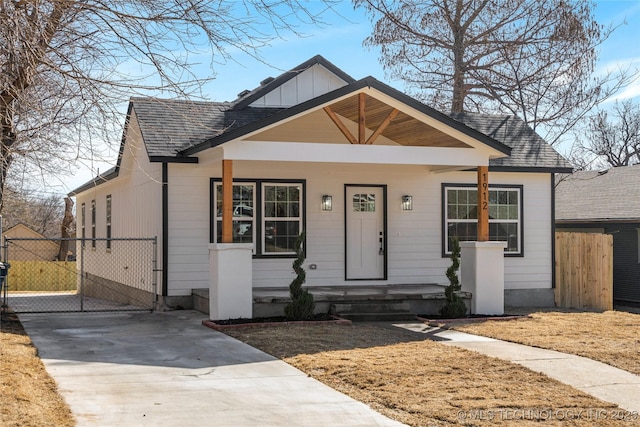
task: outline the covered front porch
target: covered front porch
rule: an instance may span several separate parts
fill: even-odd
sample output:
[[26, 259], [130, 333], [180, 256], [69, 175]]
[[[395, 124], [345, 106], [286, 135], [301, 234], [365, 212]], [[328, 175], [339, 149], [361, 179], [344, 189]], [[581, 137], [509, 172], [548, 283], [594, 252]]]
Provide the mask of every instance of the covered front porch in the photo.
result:
[[[326, 313], [333, 312], [337, 309], [346, 310], [345, 304], [374, 304], [379, 307], [378, 318], [389, 318], [396, 314], [425, 315], [437, 315], [445, 300], [444, 290], [445, 286], [436, 284], [396, 284], [390, 285], [316, 286], [304, 286], [313, 294], [316, 305], [316, 313]], [[286, 305], [290, 302], [289, 287], [280, 287], [276, 288], [252, 288], [252, 318], [281, 316]], [[194, 309], [209, 315], [209, 288], [193, 289], [192, 293]], [[462, 296], [469, 307], [472, 295], [468, 292], [462, 292]]]
[[[401, 271], [403, 260], [398, 250], [390, 260], [389, 254], [402, 238], [402, 225], [420, 222], [418, 213], [411, 219], [394, 211], [387, 202], [387, 186], [395, 175], [372, 174], [373, 168], [393, 170], [404, 177], [403, 185], [415, 185], [420, 177], [446, 175], [450, 172], [476, 170], [478, 241], [488, 241], [488, 219], [489, 159], [507, 156], [511, 149], [446, 117], [402, 99], [373, 82], [353, 87], [341, 94], [337, 90], [324, 102], [305, 103], [303, 110], [290, 109], [257, 125], [255, 132], [233, 135], [210, 143], [210, 150], [200, 158], [200, 163], [221, 171], [219, 198], [216, 202], [220, 223], [209, 246], [210, 262], [209, 313], [212, 319], [280, 315], [288, 300], [288, 288], [270, 286], [263, 288], [257, 287], [252, 276], [257, 262], [264, 267], [267, 258], [276, 259], [267, 243], [271, 215], [262, 214], [261, 232], [252, 243], [240, 243], [234, 235], [234, 216], [241, 203], [234, 198], [234, 187], [255, 177], [255, 188], [262, 188], [265, 194], [279, 185], [261, 178], [273, 175], [274, 170], [291, 172], [294, 168], [301, 169], [295, 195], [295, 215], [299, 225], [296, 234], [313, 229], [304, 245], [306, 251], [322, 238], [321, 226], [343, 224], [342, 247], [332, 252], [343, 257], [343, 275], [341, 285], [319, 286], [317, 281], [306, 286], [314, 296], [318, 311], [329, 311], [338, 304], [394, 301], [399, 305], [392, 307], [420, 314], [436, 314], [444, 297], [444, 286], [433, 284], [403, 284], [399, 276], [391, 277], [387, 270]], [[309, 194], [321, 192], [324, 212], [325, 197], [335, 196], [338, 186], [344, 187], [344, 201], [339, 212], [329, 220], [307, 207], [316, 204]], [[467, 264], [474, 269], [467, 282], [475, 286], [482, 256]], [[439, 204], [437, 191], [431, 190], [429, 205]], [[256, 203], [266, 210], [267, 204], [275, 201], [263, 199]], [[502, 271], [502, 251], [500, 247], [500, 263], [492, 271]], [[408, 193], [402, 193], [403, 212], [413, 211], [403, 205]], [[426, 259], [444, 258], [440, 254], [431, 252]], [[364, 260], [354, 268], [353, 259]], [[303, 181], [309, 184], [309, 192], [304, 191]], [[291, 254], [291, 244], [283, 252]], [[362, 281], [379, 281], [374, 285]], [[324, 190], [331, 184], [334, 191]], [[421, 224], [429, 223], [424, 216]]]

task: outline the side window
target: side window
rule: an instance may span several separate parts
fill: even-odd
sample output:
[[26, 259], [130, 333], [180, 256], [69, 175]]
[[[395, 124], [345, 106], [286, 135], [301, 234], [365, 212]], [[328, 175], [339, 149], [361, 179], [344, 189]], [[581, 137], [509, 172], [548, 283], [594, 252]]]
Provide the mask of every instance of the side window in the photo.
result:
[[112, 196], [107, 194], [106, 199], [106, 239], [107, 237], [106, 245], [106, 249], [109, 251], [111, 248], [111, 227], [112, 205]]
[[84, 240], [86, 236], [85, 228], [86, 224], [86, 204], [82, 202], [81, 207], [81, 236], [83, 240], [82, 244], [84, 245]]
[[96, 235], [96, 201], [92, 199], [91, 204], [91, 230], [92, 248], [95, 249], [96, 247], [96, 239], [95, 241]]

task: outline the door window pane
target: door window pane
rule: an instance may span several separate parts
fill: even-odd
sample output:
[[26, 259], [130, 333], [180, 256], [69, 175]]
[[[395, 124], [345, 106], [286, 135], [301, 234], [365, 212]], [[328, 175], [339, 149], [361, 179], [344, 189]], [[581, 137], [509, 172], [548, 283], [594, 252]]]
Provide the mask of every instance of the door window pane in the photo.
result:
[[354, 194], [352, 199], [353, 209], [354, 212], [375, 212], [376, 207], [375, 194]]

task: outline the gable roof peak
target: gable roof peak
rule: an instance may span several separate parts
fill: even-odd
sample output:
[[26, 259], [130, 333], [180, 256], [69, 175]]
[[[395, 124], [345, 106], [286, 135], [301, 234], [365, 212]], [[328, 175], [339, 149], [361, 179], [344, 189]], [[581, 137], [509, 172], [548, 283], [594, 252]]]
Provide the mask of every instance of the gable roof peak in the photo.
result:
[[311, 58], [274, 78], [272, 77], [267, 77], [260, 82], [260, 85], [252, 90], [245, 90], [240, 92], [237, 99], [231, 102], [234, 104], [233, 109], [243, 109], [249, 106], [256, 100], [315, 65], [320, 65], [347, 83], [347, 84], [355, 82], [355, 79], [326, 59], [320, 55], [316, 55]]

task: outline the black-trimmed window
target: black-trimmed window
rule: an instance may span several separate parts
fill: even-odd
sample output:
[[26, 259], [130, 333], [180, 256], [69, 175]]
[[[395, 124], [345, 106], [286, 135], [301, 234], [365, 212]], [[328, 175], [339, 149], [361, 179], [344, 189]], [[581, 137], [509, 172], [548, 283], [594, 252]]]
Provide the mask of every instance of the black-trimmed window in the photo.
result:
[[85, 227], [86, 225], [86, 204], [82, 202], [81, 207], [81, 230], [82, 244], [84, 247], [84, 240], [86, 237]]
[[263, 201], [263, 209], [262, 228], [264, 232], [262, 236], [263, 254], [295, 254], [295, 242], [302, 229], [302, 183], [263, 183], [262, 187]]
[[112, 196], [107, 194], [106, 199], [106, 236], [107, 240], [106, 245], [107, 252], [111, 250], [111, 239], [112, 223], [111, 219], [112, 215]]
[[91, 201], [91, 225], [92, 229], [91, 231], [92, 245], [91, 245], [94, 250], [96, 247], [96, 239], [95, 241], [96, 235], [96, 203], [95, 199]]
[[[232, 201], [233, 215], [233, 243], [254, 243], [254, 255], [268, 257], [284, 256], [289, 257], [294, 255], [295, 243], [299, 234], [304, 227], [304, 198], [305, 184], [304, 180], [246, 180], [234, 180]], [[220, 242], [222, 233], [222, 182], [218, 179], [212, 179], [211, 204], [212, 208], [211, 235], [211, 243]]]
[[[522, 232], [523, 210], [522, 200], [523, 186], [490, 185], [489, 192], [489, 241], [503, 241], [507, 243], [505, 250], [506, 255], [523, 256]], [[444, 254], [450, 254], [452, 241], [455, 236], [460, 241], [477, 241], [477, 186], [462, 184], [443, 184], [443, 233], [445, 245]]]
[[[233, 184], [233, 194], [232, 198], [233, 214], [233, 243], [254, 243], [256, 227], [255, 220], [255, 183], [243, 183], [241, 184]], [[216, 242], [220, 242], [222, 234], [222, 182], [216, 182], [214, 194], [216, 218], [214, 226], [215, 230]]]

